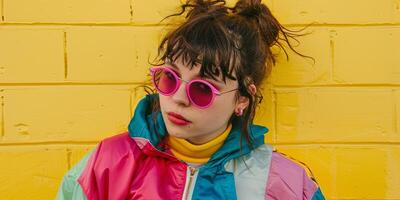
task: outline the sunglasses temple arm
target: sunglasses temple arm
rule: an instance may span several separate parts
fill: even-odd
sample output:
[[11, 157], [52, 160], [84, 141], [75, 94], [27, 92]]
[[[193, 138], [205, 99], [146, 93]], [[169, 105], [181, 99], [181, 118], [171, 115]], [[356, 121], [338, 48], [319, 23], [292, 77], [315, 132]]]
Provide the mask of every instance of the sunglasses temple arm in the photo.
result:
[[231, 92], [239, 89], [240, 88], [235, 88], [237, 89], [233, 89], [228, 91], [222, 92], [217, 94], [218, 96], [223, 94]]

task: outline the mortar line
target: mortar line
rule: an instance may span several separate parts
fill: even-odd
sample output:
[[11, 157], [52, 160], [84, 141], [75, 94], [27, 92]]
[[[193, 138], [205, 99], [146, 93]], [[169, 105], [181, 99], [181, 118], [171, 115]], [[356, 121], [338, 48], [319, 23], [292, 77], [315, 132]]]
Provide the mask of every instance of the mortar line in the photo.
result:
[[64, 29], [63, 36], [63, 40], [64, 56], [64, 79], [66, 80], [68, 76], [68, 63], [67, 48], [67, 34], [65, 30]]
[[1, 21], [4, 22], [5, 21], [4, 12], [4, 0], [0, 0], [0, 4], [1, 14], [2, 12], [1, 17]]
[[399, 26], [400, 24], [400, 23], [396, 22], [397, 23], [369, 23], [361, 24], [343, 23], [330, 23], [312, 24], [311, 23], [299, 24], [295, 23], [291, 24], [283, 24], [284, 26], [289, 27], [301, 27], [305, 26], [314, 27], [330, 27], [334, 28], [339, 27], [371, 27], [390, 26]]
[[321, 85], [315, 84], [317, 85], [281, 85], [275, 86], [275, 89], [289, 89], [302, 88], [306, 89], [313, 88], [354, 88], [360, 88], [360, 89], [364, 88], [368, 88], [375, 87], [376, 89], [380, 88], [387, 89], [391, 89], [394, 87], [400, 87], [400, 84], [358, 84], [354, 84], [348, 83], [350, 84], [329, 84]]
[[19, 143], [15, 142], [5, 143], [0, 143], [0, 147], [11, 146], [51, 146], [55, 146], [64, 145], [67, 147], [71, 145], [85, 146], [90, 145], [95, 145], [99, 143], [100, 141], [100, 140], [98, 141], [90, 141], [86, 142], [76, 141], [63, 141], [37, 142], [33, 142]]
[[143, 82], [98, 82], [70, 82], [64, 81], [66, 82], [58, 82], [38, 83], [32, 83], [28, 82], [24, 83], [0, 83], [0, 87], [3, 86], [21, 86], [25, 87], [34, 86], [78, 86], [84, 86], [86, 85], [91, 86], [106, 85], [104, 86], [124, 85], [128, 86], [137, 85], [143, 84]]
[[67, 151], [67, 164], [68, 170], [70, 170], [72, 165], [71, 164], [71, 155], [72, 153], [70, 149], [68, 147], [66, 151]]
[[274, 116], [274, 121], [273, 123], [275, 135], [274, 133], [274, 141], [272, 142], [276, 143], [277, 139], [278, 132], [277, 125], [278, 120], [277, 117], [277, 94], [275, 90], [274, 91], [274, 86], [272, 86], [272, 99], [274, 103], [273, 102], [274, 106], [274, 110], [273, 108], [274, 112], [273, 114]]
[[129, 1], [130, 5], [130, 23], [133, 23], [133, 1], [131, 0]]
[[[124, 86], [141, 85], [144, 83], [139, 81], [137, 82], [70, 82], [64, 81], [66, 82], [59, 82], [37, 83], [33, 83], [29, 82], [23, 83], [0, 83], [0, 87], [15, 86], [15, 87], [22, 86], [20, 87], [49, 86], [97, 86], [101, 85], [106, 86]], [[357, 88], [361, 89], [366, 88], [370, 89], [372, 86], [376, 89], [389, 89], [396, 88], [400, 89], [400, 84], [327, 84], [323, 85], [284, 85], [274, 86], [274, 90], [289, 89], [294, 89], [301, 88], [299, 89], [320, 88], [326, 88], [330, 89], [339, 88], [353, 88], [351, 89]]]

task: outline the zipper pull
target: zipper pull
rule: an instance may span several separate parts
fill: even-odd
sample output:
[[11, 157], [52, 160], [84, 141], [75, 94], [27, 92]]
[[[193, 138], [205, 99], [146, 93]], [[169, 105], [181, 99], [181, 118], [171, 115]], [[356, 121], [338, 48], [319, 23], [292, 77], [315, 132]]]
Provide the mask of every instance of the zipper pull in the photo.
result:
[[194, 175], [197, 170], [198, 169], [190, 166], [189, 165], [190, 175], [191, 177], [194, 176]]

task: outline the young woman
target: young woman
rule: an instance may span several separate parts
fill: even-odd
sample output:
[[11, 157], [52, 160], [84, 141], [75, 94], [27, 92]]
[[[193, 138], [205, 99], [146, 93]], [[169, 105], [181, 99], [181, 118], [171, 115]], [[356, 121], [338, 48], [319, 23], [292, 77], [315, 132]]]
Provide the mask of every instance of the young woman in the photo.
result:
[[270, 49], [273, 45], [283, 48], [283, 41], [294, 51], [288, 39], [297, 35], [283, 27], [273, 16], [268, 8], [258, 0], [239, 0], [234, 7], [227, 7], [224, 0], [205, 1], [201, 0], [189, 0], [177, 16], [185, 14], [185, 21], [164, 37], [159, 47], [158, 62], [150, 68], [153, 85], [157, 92], [153, 94], [149, 94], [139, 102], [126, 132], [103, 140], [64, 176], [58, 195], [58, 199], [147, 199], [153, 200], [164, 199], [246, 199], [250, 200], [265, 199], [294, 200], [311, 199], [315, 200], [324, 198], [314, 178], [300, 165], [283, 155], [273, 150], [271, 146], [264, 142], [269, 129], [263, 126], [253, 124], [256, 108], [262, 97], [258, 89], [264, 79], [268, 76], [275, 59]]

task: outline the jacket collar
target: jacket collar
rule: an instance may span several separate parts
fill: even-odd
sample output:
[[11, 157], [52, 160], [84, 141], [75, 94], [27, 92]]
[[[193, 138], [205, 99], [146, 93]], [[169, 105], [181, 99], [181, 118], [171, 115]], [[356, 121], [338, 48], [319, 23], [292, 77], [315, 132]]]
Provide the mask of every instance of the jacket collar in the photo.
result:
[[[167, 132], [164, 121], [160, 112], [152, 113], [151, 108], [151, 104], [158, 96], [158, 94], [146, 95], [138, 104], [133, 117], [128, 125], [129, 135], [135, 138], [142, 138], [149, 141], [153, 147], [155, 147], [162, 151], [159, 147], [161, 141], [167, 134]], [[248, 154], [252, 150], [243, 137], [241, 145], [241, 126], [240, 119], [235, 118], [232, 122], [232, 128], [229, 135], [220, 149], [215, 152], [205, 166], [213, 167], [219, 164], [223, 164], [230, 160], [240, 156]], [[250, 136], [253, 140], [253, 147], [254, 149], [264, 144], [264, 135], [270, 130], [264, 126], [254, 125], [252, 123], [249, 127], [250, 132]], [[157, 119], [155, 124], [153, 120], [154, 116]], [[154, 133], [158, 132], [158, 134]]]

